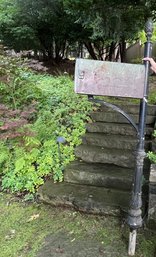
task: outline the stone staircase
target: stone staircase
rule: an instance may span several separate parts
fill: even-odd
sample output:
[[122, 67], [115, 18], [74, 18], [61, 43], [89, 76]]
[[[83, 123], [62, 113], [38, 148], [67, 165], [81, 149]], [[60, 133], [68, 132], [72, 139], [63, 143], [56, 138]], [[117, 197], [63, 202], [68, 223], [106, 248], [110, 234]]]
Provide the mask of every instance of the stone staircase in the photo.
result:
[[[135, 130], [122, 115], [106, 107], [101, 107], [99, 110], [90, 114], [93, 122], [86, 125], [86, 133], [82, 138], [82, 144], [75, 149], [75, 154], [78, 159], [66, 167], [64, 174], [64, 182], [55, 184], [49, 180], [39, 189], [38, 196], [41, 201], [46, 202], [55, 206], [66, 206], [74, 208], [81, 211], [85, 211], [90, 213], [120, 215], [121, 211], [127, 212], [131, 193], [131, 189], [135, 164], [134, 152], [136, 148], [137, 140], [136, 132]], [[146, 151], [150, 150], [151, 144], [151, 136], [154, 128], [156, 112], [156, 106], [148, 106], [146, 133], [146, 141], [145, 145]], [[119, 107], [131, 116], [136, 123], [138, 123], [139, 111], [138, 105], [134, 104], [121, 104]], [[145, 158], [144, 173], [144, 181], [148, 180], [150, 165], [149, 160]], [[147, 196], [147, 184], [146, 182], [143, 188], [145, 196]]]

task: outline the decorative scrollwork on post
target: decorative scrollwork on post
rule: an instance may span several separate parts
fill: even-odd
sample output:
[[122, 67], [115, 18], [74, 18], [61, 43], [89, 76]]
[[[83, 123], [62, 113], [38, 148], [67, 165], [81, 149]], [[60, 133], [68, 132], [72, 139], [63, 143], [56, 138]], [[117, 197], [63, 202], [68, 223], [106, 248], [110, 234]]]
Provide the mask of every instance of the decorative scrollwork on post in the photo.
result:
[[145, 31], [147, 39], [147, 41], [150, 41], [152, 36], [153, 30], [153, 23], [151, 18], [149, 18], [146, 23], [145, 26]]

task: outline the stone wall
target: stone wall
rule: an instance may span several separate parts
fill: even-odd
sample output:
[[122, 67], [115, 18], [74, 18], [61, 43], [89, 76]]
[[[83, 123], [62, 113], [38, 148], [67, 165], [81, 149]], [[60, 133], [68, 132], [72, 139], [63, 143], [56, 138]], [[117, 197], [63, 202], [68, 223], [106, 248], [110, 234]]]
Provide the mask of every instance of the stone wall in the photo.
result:
[[153, 230], [156, 230], [156, 164], [152, 164], [151, 167], [150, 171], [149, 184], [149, 198], [148, 215], [148, 227]]

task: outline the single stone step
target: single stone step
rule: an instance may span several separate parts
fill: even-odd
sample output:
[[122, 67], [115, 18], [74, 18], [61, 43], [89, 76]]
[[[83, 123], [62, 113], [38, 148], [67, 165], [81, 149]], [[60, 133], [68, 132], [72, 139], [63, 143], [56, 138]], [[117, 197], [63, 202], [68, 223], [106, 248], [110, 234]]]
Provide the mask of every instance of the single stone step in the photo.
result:
[[128, 190], [130, 191], [132, 187], [132, 182], [134, 171], [134, 169], [123, 168], [118, 166], [106, 164], [91, 164], [78, 161], [73, 162], [67, 166], [64, 172], [64, 181], [70, 183], [74, 183], [84, 185], [100, 186], [108, 188], [112, 188], [122, 190]]
[[[118, 123], [127, 123], [125, 124], [129, 123], [127, 119], [122, 115], [120, 113], [114, 112], [94, 112], [90, 114], [91, 118], [95, 121], [107, 122], [111, 123], [109, 122]], [[146, 120], [146, 124], [154, 124], [155, 120], [155, 116], [153, 116], [147, 115]], [[137, 123], [138, 123], [139, 118], [138, 115], [130, 115], [130, 116], [136, 124]]]
[[94, 163], [104, 163], [118, 165], [118, 166], [131, 168], [134, 167], [135, 162], [134, 161], [134, 153], [131, 152], [133, 151], [127, 150], [117, 149], [113, 149], [105, 148], [97, 146], [81, 145], [77, 147], [76, 146], [75, 153], [76, 157], [80, 158], [81, 159], [85, 162]]
[[[139, 112], [140, 106], [139, 104], [133, 104], [130, 103], [126, 104], [115, 104], [115, 105], [128, 114], [137, 114], [138, 116]], [[156, 105], [148, 105], [147, 110], [147, 114], [152, 116], [156, 116]], [[100, 110], [107, 112], [113, 112], [115, 111], [111, 108], [109, 108], [105, 106], [101, 105], [100, 108]]]
[[[134, 138], [130, 136], [112, 135], [108, 135], [97, 133], [86, 133], [82, 138], [82, 140], [83, 144], [100, 146], [108, 148], [117, 149], [124, 149], [135, 150], [137, 146], [137, 142], [138, 142], [137, 138]], [[145, 147], [146, 149], [150, 149], [150, 145], [151, 143], [149, 140], [145, 142]]]
[[[130, 124], [112, 123], [94, 122], [92, 123], [87, 123], [86, 125], [86, 129], [88, 132], [95, 133], [102, 133], [118, 135], [127, 135], [136, 137], [137, 135], [136, 130]], [[146, 135], [148, 136], [152, 134], [153, 132], [153, 128], [148, 126], [146, 126]]]
[[64, 207], [71, 207], [77, 210], [89, 213], [99, 214], [120, 215], [122, 211], [127, 211], [129, 204], [130, 197], [130, 193], [126, 191], [107, 189], [102, 187], [98, 187], [82, 185], [73, 184], [64, 182], [62, 183], [55, 183], [51, 180], [45, 182], [45, 184], [39, 188], [38, 193], [38, 199], [43, 202], [57, 207], [61, 206]]

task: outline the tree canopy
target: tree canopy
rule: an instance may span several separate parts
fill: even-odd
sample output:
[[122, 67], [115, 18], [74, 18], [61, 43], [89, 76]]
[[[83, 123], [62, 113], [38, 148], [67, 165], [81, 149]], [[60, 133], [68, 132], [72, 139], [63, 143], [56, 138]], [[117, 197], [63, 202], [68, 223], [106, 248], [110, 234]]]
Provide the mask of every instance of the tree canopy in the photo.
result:
[[155, 17], [156, 4], [154, 0], [149, 1], [141, 0], [132, 1], [132, 0], [125, 1], [121, 0], [117, 1], [113, 0], [86, 0], [84, 1], [78, 0], [0, 0], [0, 39], [4, 45], [17, 51], [22, 50], [33, 50], [36, 52], [41, 52], [44, 58], [54, 59], [58, 61], [65, 57], [69, 48], [75, 45], [79, 46], [84, 45], [93, 59], [117, 60], [120, 55], [122, 61], [124, 61], [126, 42], [131, 40], [136, 40], [138, 36], [138, 32], [144, 28], [145, 21], [149, 17]]

